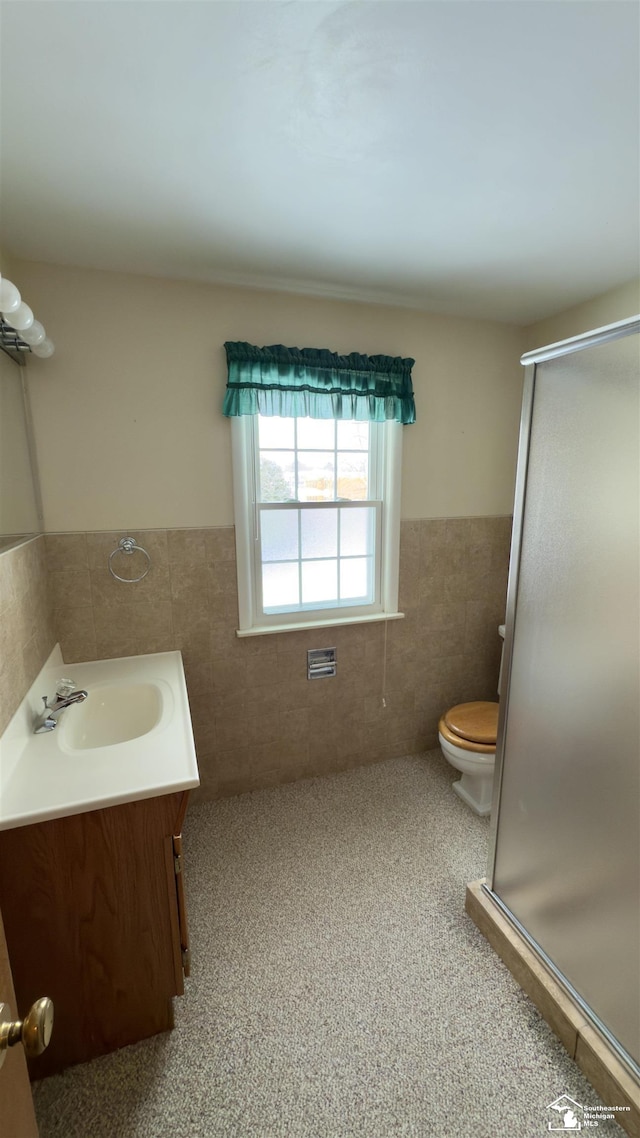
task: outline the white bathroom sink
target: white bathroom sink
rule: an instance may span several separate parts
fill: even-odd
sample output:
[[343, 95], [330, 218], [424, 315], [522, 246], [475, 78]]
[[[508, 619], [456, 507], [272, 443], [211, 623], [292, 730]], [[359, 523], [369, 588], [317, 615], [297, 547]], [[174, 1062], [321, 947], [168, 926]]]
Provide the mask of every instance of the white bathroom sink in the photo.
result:
[[62, 721], [59, 728], [61, 746], [73, 750], [93, 749], [131, 741], [149, 733], [161, 720], [164, 700], [171, 695], [170, 690], [160, 686], [157, 682], [101, 685], [93, 688], [85, 701], [66, 710], [61, 717]]
[[[58, 645], [0, 739], [0, 830], [197, 787], [199, 779], [182, 659], [179, 651], [65, 665]], [[34, 724], [42, 714], [42, 695], [52, 699], [62, 675], [89, 694], [85, 700], [62, 710], [55, 730], [34, 734]]]

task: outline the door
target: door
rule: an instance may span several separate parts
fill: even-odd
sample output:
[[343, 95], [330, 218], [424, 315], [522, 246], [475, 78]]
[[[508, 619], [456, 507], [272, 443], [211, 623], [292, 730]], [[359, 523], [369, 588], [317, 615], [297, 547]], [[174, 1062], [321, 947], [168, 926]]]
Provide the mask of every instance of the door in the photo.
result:
[[[636, 1062], [640, 1062], [640, 932], [639, 895], [640, 802], [638, 697], [640, 688], [639, 518], [640, 514], [638, 335], [629, 334], [536, 364], [533, 400], [508, 689], [504, 713], [502, 789], [498, 815], [493, 890], [609, 1032]], [[515, 592], [510, 581], [510, 607]]]
[[[10, 1048], [6, 1054], [4, 1063], [0, 1069], [0, 1133], [10, 1135], [14, 1138], [39, 1138], [23, 1046], [19, 1044]], [[13, 1020], [18, 1018], [9, 959], [1, 916], [0, 913], [0, 1002], [9, 1006], [9, 1017]]]

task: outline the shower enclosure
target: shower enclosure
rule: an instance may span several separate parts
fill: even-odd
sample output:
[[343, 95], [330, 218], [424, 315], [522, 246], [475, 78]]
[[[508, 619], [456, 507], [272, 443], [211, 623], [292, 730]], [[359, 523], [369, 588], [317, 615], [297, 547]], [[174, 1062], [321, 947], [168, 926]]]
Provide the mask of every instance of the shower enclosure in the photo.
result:
[[639, 316], [522, 357], [526, 369], [507, 611], [504, 668], [493, 805], [493, 840], [486, 888], [634, 1072], [640, 1064], [640, 792], [639, 427]]

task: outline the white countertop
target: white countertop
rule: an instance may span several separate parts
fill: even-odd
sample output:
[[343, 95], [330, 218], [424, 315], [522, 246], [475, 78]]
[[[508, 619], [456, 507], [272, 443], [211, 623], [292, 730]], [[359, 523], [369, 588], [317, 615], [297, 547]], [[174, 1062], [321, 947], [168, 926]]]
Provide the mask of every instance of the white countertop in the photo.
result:
[[[197, 787], [199, 779], [182, 659], [179, 651], [65, 665], [57, 645], [0, 740], [0, 830], [7, 829]], [[84, 708], [91, 709], [91, 694], [116, 684], [119, 689], [128, 684], [153, 684], [160, 694], [161, 710], [158, 722], [145, 734], [127, 741], [83, 749], [69, 745], [70, 732], [65, 729], [65, 719]], [[34, 722], [43, 709], [42, 696], [54, 697], [57, 682], [64, 676], [89, 693], [86, 704], [71, 706], [61, 713], [56, 730], [34, 735]]]

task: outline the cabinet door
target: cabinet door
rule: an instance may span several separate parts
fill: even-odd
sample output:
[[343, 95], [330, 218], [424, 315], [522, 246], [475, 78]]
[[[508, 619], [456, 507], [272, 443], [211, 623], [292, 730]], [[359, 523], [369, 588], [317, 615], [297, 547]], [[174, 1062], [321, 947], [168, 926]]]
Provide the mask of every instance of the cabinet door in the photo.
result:
[[163, 846], [179, 828], [187, 800], [182, 792], [40, 823], [0, 833], [0, 895], [19, 1006], [26, 1008], [44, 993], [54, 1001], [57, 1028], [47, 1051], [29, 1064], [32, 1078], [39, 1078], [173, 1027], [172, 997], [183, 992], [181, 961], [178, 974], [175, 963], [174, 928], [179, 927], [175, 880], [169, 893]]

